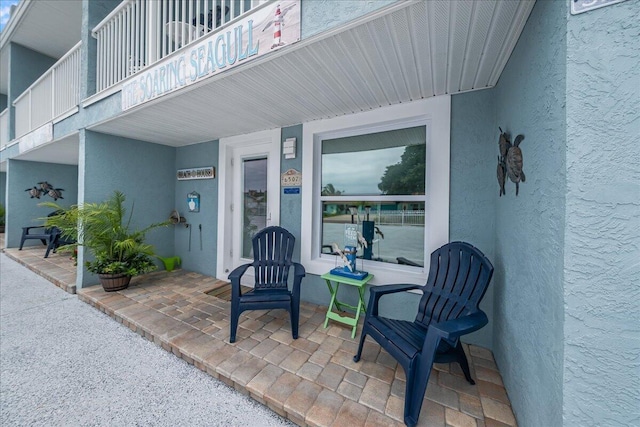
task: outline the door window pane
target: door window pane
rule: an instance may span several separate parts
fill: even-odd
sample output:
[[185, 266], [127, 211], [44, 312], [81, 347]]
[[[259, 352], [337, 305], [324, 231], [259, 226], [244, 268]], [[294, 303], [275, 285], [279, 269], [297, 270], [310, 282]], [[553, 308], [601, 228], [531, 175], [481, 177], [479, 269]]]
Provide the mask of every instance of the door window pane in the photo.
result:
[[259, 159], [243, 160], [243, 184], [242, 229], [243, 230], [242, 241], [242, 257], [247, 258], [252, 258], [252, 238], [257, 232], [266, 226], [267, 212], [267, 158]]

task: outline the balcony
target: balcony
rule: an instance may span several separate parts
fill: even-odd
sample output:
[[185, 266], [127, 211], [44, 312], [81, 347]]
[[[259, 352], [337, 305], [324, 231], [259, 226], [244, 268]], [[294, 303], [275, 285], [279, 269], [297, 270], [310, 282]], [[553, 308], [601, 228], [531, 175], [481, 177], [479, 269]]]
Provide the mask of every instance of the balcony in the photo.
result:
[[97, 93], [106, 90], [190, 43], [201, 38], [240, 17], [268, 0], [125, 0], [92, 30], [93, 35], [97, 40]]
[[[79, 102], [80, 94], [80, 54], [81, 42], [79, 42], [70, 50], [12, 103], [15, 108], [15, 138], [19, 138], [37, 129], [47, 123], [63, 117], [74, 112]], [[10, 138], [5, 130], [5, 111], [0, 121], [2, 133], [2, 141], [4, 144], [4, 138]]]
[[8, 144], [9, 140], [9, 130], [8, 113], [8, 109], [4, 109], [0, 114], [0, 150], [4, 149], [4, 147]]

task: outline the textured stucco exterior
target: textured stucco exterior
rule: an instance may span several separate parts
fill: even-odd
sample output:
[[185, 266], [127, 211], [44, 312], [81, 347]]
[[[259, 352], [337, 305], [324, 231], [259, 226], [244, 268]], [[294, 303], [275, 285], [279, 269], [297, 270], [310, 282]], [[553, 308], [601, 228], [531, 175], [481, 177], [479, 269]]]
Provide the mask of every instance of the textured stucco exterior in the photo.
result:
[[[494, 259], [495, 206], [497, 195], [497, 188], [494, 163], [496, 156], [494, 144], [495, 110], [492, 92], [486, 90], [452, 96], [451, 119], [450, 200], [450, 240], [466, 240], [481, 249], [489, 259]], [[383, 315], [408, 320], [414, 320], [421, 294], [405, 293], [384, 298], [380, 302], [380, 311]], [[301, 203], [299, 195], [281, 195], [281, 225], [289, 229], [300, 239], [300, 227]], [[491, 321], [489, 325], [476, 333], [464, 337], [464, 341], [491, 348], [493, 344], [493, 289], [495, 285], [491, 284], [481, 305]], [[323, 305], [328, 305], [330, 295], [324, 281], [318, 276], [308, 274], [301, 289], [302, 299]], [[302, 144], [298, 144], [298, 158], [294, 160], [282, 160], [282, 172], [292, 167], [301, 171], [301, 156]], [[357, 303], [357, 291], [349, 286], [340, 289], [342, 299], [346, 302], [353, 304]], [[296, 136], [301, 140], [302, 127], [295, 126], [283, 129], [281, 138]], [[368, 290], [364, 298], [368, 301]]]
[[564, 347], [563, 416], [565, 425], [636, 426], [640, 424], [640, 123], [640, 0], [632, 0], [583, 14], [569, 17], [567, 28], [567, 132], [566, 166], [567, 200], [566, 206], [564, 290], [565, 308]]
[[562, 426], [563, 291], [564, 216], [565, 202], [565, 99], [566, 69], [565, 65], [567, 1], [542, 1], [536, 3], [525, 28], [495, 88], [496, 123], [489, 149], [493, 156], [489, 168], [495, 172], [497, 165], [499, 126], [513, 138], [520, 133], [526, 137], [521, 144], [526, 182], [520, 183], [519, 196], [515, 196], [515, 184], [507, 181], [505, 195], [498, 198], [498, 184], [494, 176], [496, 213], [494, 294], [495, 302], [494, 352], [519, 424], [525, 426]]
[[[495, 258], [495, 235], [496, 221], [495, 216], [498, 194], [494, 163], [496, 162], [495, 137], [496, 124], [494, 98], [491, 90], [483, 90], [452, 96], [450, 182], [450, 241], [462, 240], [471, 243], [483, 252], [492, 262]], [[490, 285], [480, 306], [489, 318], [489, 324], [475, 333], [464, 337], [463, 341], [489, 348], [493, 348], [494, 308], [494, 295], [496, 287], [495, 278]]]
[[[284, 194], [283, 190], [280, 195], [280, 225], [288, 229], [296, 237], [296, 245], [293, 256], [294, 261], [300, 262], [300, 246], [302, 243], [301, 236], [301, 194]], [[281, 141], [291, 138], [296, 138], [296, 155], [294, 159], [286, 159], [282, 155], [280, 166], [280, 172], [283, 173], [291, 169], [302, 171], [302, 152], [303, 148], [302, 139], [302, 124], [294, 126], [283, 128], [281, 132]]]
[[339, 26], [390, 4], [397, 2], [397, 0], [301, 0], [301, 39], [305, 39], [322, 32]]
[[[182, 224], [173, 226], [175, 243], [172, 252], [171, 247], [157, 248], [158, 255], [166, 256], [179, 256], [182, 260], [182, 268], [212, 276], [216, 275], [218, 215], [218, 176], [214, 179], [176, 181], [175, 174], [176, 169], [212, 166], [219, 170], [218, 157], [218, 140], [209, 142], [182, 147], [176, 149], [175, 169], [171, 170], [175, 191], [174, 206], [185, 219], [189, 227]], [[189, 212], [187, 204], [187, 194], [193, 191], [200, 193], [200, 212]]]
[[97, 40], [91, 34], [92, 29], [99, 23], [115, 8], [120, 4], [121, 0], [82, 0], [82, 22], [81, 39], [83, 44], [81, 66], [81, 86], [80, 90], [81, 98], [83, 99], [95, 93], [96, 89]]
[[15, 120], [10, 117], [15, 117], [15, 108], [13, 104], [20, 95], [47, 70], [56, 62], [56, 59], [50, 57], [34, 51], [15, 43], [11, 43], [9, 47], [9, 73], [12, 77], [9, 82], [8, 92], [9, 120], [9, 140], [16, 138], [15, 131]]
[[[84, 172], [80, 174], [83, 185], [79, 186], [82, 196], [79, 195], [79, 202], [100, 202], [110, 197], [115, 189], [121, 191], [126, 195], [126, 208], [130, 213], [132, 202], [135, 206], [132, 221], [132, 227], [141, 228], [152, 223], [166, 221], [175, 206], [175, 177], [174, 173], [176, 150], [171, 147], [87, 131], [80, 137], [81, 153], [81, 168]], [[161, 253], [167, 248], [174, 248], [174, 231], [168, 227], [151, 231], [147, 236], [147, 242], [155, 246], [156, 250]], [[97, 283], [97, 277], [84, 273], [78, 277], [77, 287]], [[79, 265], [84, 259], [82, 253], [79, 257]]]
[[[41, 195], [39, 199], [30, 197], [25, 190], [37, 185], [38, 182], [47, 181], [55, 187], [64, 189], [62, 193], [63, 199], [58, 199], [57, 203], [64, 207], [68, 207], [77, 202], [77, 186], [78, 168], [74, 165], [66, 165], [17, 160], [12, 158], [8, 162], [7, 187], [7, 205], [11, 209], [7, 209], [5, 237], [7, 247], [19, 247], [23, 227], [42, 225], [42, 219], [52, 212], [51, 208], [39, 206], [42, 201], [54, 201], [49, 195]], [[40, 241], [28, 240], [24, 246], [41, 245]]]
[[[493, 349], [519, 426], [640, 426], [640, 161], [640, 0], [631, 0], [575, 16], [569, 13], [570, 0], [539, 0], [495, 88], [451, 96], [450, 240], [467, 240], [482, 250], [497, 268], [482, 306], [491, 321], [487, 327], [463, 340]], [[9, 201], [7, 246], [18, 246], [20, 227], [46, 214], [23, 190], [42, 179], [64, 188], [64, 203], [101, 201], [118, 188], [127, 194], [127, 207], [135, 200], [135, 220], [140, 223], [165, 220], [176, 207], [192, 227], [177, 226], [151, 232], [148, 239], [162, 256], [180, 255], [185, 269], [215, 275], [217, 258], [218, 180], [176, 181], [175, 169], [202, 166], [218, 166], [218, 141], [176, 148], [92, 132], [89, 127], [121, 114], [121, 94], [111, 94], [54, 125], [54, 140], [79, 132], [80, 162], [78, 167], [20, 161], [18, 143], [0, 152], [0, 160], [7, 161], [9, 174], [0, 174], [0, 202]], [[396, 0], [301, 0], [303, 41], [393, 4]], [[82, 99], [95, 93], [95, 41], [90, 30], [121, 1], [82, 0]], [[499, 198], [496, 178], [499, 126], [512, 135], [525, 134], [522, 144], [526, 182], [521, 183], [518, 197], [513, 182], [506, 183], [507, 194]], [[0, 102], [9, 105], [56, 60], [12, 44], [9, 93]], [[299, 261], [303, 231], [301, 227], [301, 196], [280, 194], [280, 222], [298, 238], [295, 258]], [[381, 314], [411, 320], [417, 309], [419, 295], [407, 294], [381, 301]], [[324, 305], [330, 300], [327, 288], [320, 276], [307, 275], [302, 286], [302, 299]], [[281, 173], [290, 168], [302, 170], [302, 124], [282, 129], [282, 139], [298, 137], [297, 159], [281, 161]], [[195, 190], [201, 194], [201, 212], [187, 213], [186, 193]], [[96, 278], [79, 268], [78, 287], [97, 283]], [[355, 303], [355, 289], [345, 288], [347, 302]], [[198, 225], [202, 225], [202, 251]]]
[[112, 118], [117, 116], [122, 112], [121, 107], [120, 91], [99, 101], [84, 108], [80, 108], [79, 112], [54, 124], [54, 139], [58, 139], [78, 131], [79, 129], [88, 128], [92, 125]]
[[6, 206], [6, 180], [7, 176], [6, 172], [0, 172], [0, 203], [4, 206]]

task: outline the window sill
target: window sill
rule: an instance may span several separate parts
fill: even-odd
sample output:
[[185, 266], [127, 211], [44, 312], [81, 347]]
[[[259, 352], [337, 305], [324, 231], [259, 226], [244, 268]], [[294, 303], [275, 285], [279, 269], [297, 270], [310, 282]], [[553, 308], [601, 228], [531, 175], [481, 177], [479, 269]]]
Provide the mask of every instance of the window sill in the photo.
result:
[[[373, 262], [368, 265], [366, 262], [362, 268], [360, 258], [357, 262], [357, 268], [374, 275], [374, 278], [367, 284], [372, 285], [379, 285], [399, 283], [416, 284], [422, 284], [426, 283], [428, 271], [421, 267], [401, 266], [397, 264]], [[314, 259], [304, 264], [307, 273], [319, 276], [328, 272], [332, 269], [338, 266], [342, 266], [341, 261], [335, 256], [327, 255], [329, 256]]]

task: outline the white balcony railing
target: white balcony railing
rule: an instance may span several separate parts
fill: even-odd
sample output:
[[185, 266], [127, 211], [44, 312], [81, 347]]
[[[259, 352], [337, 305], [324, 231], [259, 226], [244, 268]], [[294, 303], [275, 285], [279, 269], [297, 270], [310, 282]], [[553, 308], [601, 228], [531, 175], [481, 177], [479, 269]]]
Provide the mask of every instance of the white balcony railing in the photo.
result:
[[36, 129], [46, 123], [62, 115], [78, 105], [80, 96], [80, 52], [81, 42], [79, 42], [57, 62], [13, 102], [15, 109], [15, 137], [18, 138]]
[[9, 133], [8, 112], [8, 108], [0, 112], [0, 150], [6, 146], [9, 141]]
[[93, 29], [93, 35], [97, 40], [97, 92], [107, 89], [157, 61], [239, 17], [260, 4], [269, 0], [125, 0]]

